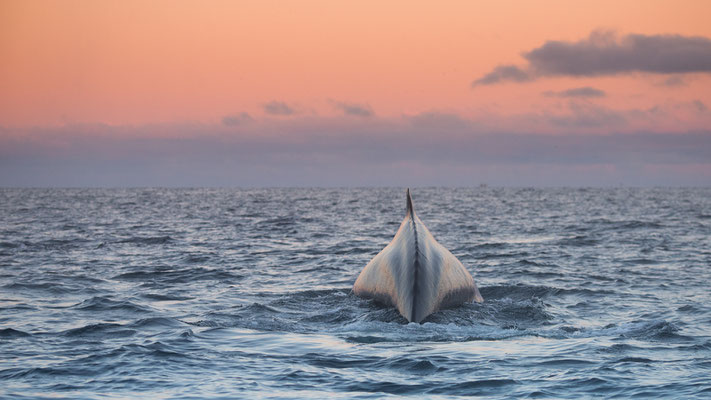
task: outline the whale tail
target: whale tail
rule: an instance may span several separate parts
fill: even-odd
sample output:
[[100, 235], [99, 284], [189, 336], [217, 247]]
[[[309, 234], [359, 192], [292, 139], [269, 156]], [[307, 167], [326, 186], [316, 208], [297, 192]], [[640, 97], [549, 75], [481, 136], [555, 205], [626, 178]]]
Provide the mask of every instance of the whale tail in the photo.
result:
[[409, 189], [407, 189], [407, 213], [392, 241], [366, 265], [354, 284], [353, 291], [356, 295], [367, 298], [372, 298], [382, 303], [396, 307], [402, 316], [411, 322], [421, 322], [429, 315], [438, 310], [471, 301], [482, 302], [482, 298], [471, 275], [455, 256], [435, 240], [427, 228], [414, 212], [413, 203]]

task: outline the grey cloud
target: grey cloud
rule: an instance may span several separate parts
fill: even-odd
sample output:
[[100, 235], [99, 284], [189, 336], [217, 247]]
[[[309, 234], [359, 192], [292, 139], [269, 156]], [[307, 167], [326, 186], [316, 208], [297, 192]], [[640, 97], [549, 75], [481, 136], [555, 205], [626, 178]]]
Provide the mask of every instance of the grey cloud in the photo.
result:
[[676, 75], [667, 78], [660, 83], [659, 86], [674, 87], [685, 86], [686, 84], [685, 80], [680, 76]]
[[247, 112], [242, 112], [237, 114], [229, 115], [222, 117], [222, 124], [229, 127], [238, 126], [244, 123], [252, 121], [253, 119]]
[[702, 113], [708, 111], [708, 107], [701, 101], [697, 99], [692, 102], [693, 106], [695, 107], [697, 111]]
[[286, 116], [294, 114], [294, 109], [290, 107], [287, 103], [278, 101], [272, 101], [264, 104], [263, 108], [266, 113], [273, 115], [279, 115]]
[[480, 78], [472, 82], [471, 86], [474, 87], [481, 85], [488, 85], [497, 83], [504, 81], [524, 82], [532, 80], [533, 78], [529, 73], [514, 65], [499, 65], [494, 70]]
[[544, 96], [550, 97], [571, 98], [594, 98], [605, 97], [606, 93], [603, 91], [589, 86], [587, 87], [573, 88], [558, 92], [554, 91], [549, 91], [543, 92]]
[[[576, 42], [556, 41], [548, 41], [538, 48], [523, 53], [523, 57], [528, 61], [528, 65], [523, 68], [509, 65], [496, 67], [492, 72], [477, 80], [473, 84], [491, 84], [506, 80], [519, 82], [541, 77], [562, 76], [584, 77], [589, 76], [612, 75], [624, 73], [641, 72], [665, 74], [702, 72], [707, 73], [711, 72], [711, 39], [697, 36], [628, 34], [620, 38], [613, 32], [594, 31], [585, 39]], [[502, 68], [517, 72], [511, 75], [501, 74]]]
[[661, 107], [659, 105], [655, 105], [651, 107], [647, 109], [646, 108], [646, 112], [653, 115], [666, 115], [666, 111]]
[[369, 105], [362, 105], [351, 103], [332, 101], [333, 106], [342, 111], [346, 115], [362, 117], [370, 117], [374, 115], [374, 113]]
[[623, 125], [628, 121], [623, 113], [609, 109], [588, 104], [580, 104], [572, 101], [569, 106], [571, 113], [563, 116], [553, 116], [549, 117], [549, 122], [556, 126], [571, 128], [615, 128]]
[[679, 35], [652, 35], [630, 34], [619, 39], [613, 32], [593, 32], [588, 38], [574, 43], [558, 41], [548, 41], [541, 47], [524, 54], [536, 74], [545, 75], [592, 76], [638, 71], [660, 73], [711, 72], [711, 40], [703, 37], [687, 37]]

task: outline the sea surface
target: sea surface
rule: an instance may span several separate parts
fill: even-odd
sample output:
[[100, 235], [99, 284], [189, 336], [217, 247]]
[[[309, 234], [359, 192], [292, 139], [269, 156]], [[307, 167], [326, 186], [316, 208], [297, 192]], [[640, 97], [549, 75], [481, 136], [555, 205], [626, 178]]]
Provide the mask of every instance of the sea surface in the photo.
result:
[[711, 398], [711, 188], [520, 189], [483, 187], [455, 189], [413, 188], [414, 209], [440, 243], [452, 251], [472, 273], [486, 301], [436, 312], [422, 324], [408, 323], [396, 311], [354, 296], [350, 290], [362, 267], [391, 240], [405, 213], [405, 188], [330, 189], [0, 189], [0, 397], [90, 399], [134, 398], [371, 398], [484, 396], [494, 398]]

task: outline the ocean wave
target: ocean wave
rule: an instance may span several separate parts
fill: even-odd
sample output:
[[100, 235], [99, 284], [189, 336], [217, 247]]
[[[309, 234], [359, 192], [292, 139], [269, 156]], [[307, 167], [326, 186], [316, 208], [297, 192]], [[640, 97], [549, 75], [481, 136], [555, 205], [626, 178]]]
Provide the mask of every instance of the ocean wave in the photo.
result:
[[71, 337], [87, 337], [110, 338], [118, 338], [136, 335], [136, 331], [132, 329], [126, 329], [123, 325], [115, 323], [96, 323], [86, 325], [76, 328], [69, 329], [60, 333], [61, 335]]
[[6, 339], [17, 338], [33, 336], [31, 334], [18, 330], [11, 328], [2, 328], [4, 329], [0, 329], [0, 338], [8, 338]]
[[135, 236], [120, 240], [117, 241], [117, 243], [128, 244], [134, 244], [140, 246], [144, 246], [159, 245], [166, 244], [174, 242], [174, 240], [171, 236], [166, 235], [162, 236]]
[[633, 322], [620, 326], [596, 328], [580, 327], [573, 329], [563, 329], [551, 327], [532, 327], [524, 328], [484, 325], [463, 325], [452, 323], [447, 324], [432, 322], [426, 322], [422, 325], [412, 324], [405, 325], [391, 322], [371, 321], [358, 321], [348, 325], [342, 330], [337, 330], [347, 341], [355, 343], [408, 342], [457, 342], [509, 340], [526, 336], [537, 337], [554, 340], [567, 339], [605, 337], [613, 338], [620, 337], [651, 341], [687, 341], [687, 337], [677, 334], [678, 330], [673, 324], [666, 321], [655, 321]]
[[[36, 291], [45, 292], [57, 295], [72, 293], [74, 292], [74, 288], [55, 282], [25, 283], [17, 282], [16, 282], [2, 286], [3, 288], [12, 291], [17, 291], [21, 292], [28, 291]], [[85, 291], [93, 291], [89, 288], [86, 288]]]
[[562, 246], [585, 247], [598, 245], [601, 241], [596, 237], [589, 235], [577, 235], [575, 236], [569, 237], [558, 240], [555, 244]]
[[241, 275], [226, 271], [223, 269], [210, 269], [203, 267], [194, 267], [196, 268], [178, 269], [158, 269], [150, 271], [142, 270], [127, 272], [113, 276], [111, 279], [115, 280], [132, 281], [153, 282], [167, 284], [171, 284], [190, 283], [196, 281], [213, 280], [223, 282], [229, 282], [236, 281], [244, 277]]
[[26, 251], [67, 251], [77, 249], [90, 241], [88, 239], [80, 237], [72, 237], [74, 238], [62, 239], [50, 239], [33, 242], [25, 241], [23, 244]]
[[13, 249], [21, 247], [21, 244], [16, 242], [15, 242], [4, 241], [0, 242], [0, 248], [7, 249]]
[[72, 308], [83, 311], [98, 312], [104, 312], [108, 311], [113, 312], [144, 313], [148, 313], [152, 311], [150, 308], [125, 300], [117, 301], [105, 296], [95, 296], [80, 303], [73, 306]]
[[509, 386], [521, 384], [517, 380], [505, 378], [499, 379], [488, 379], [474, 380], [453, 384], [443, 385], [427, 390], [426, 393], [431, 394], [440, 394], [468, 396], [478, 396], [485, 395], [490, 396], [494, 394], [491, 389], [502, 389]]
[[184, 323], [175, 318], [163, 317], [150, 317], [148, 318], [143, 318], [126, 325], [127, 328], [134, 329], [142, 332], [147, 329], [155, 329], [178, 328], [185, 325]]
[[148, 293], [147, 293], [141, 293], [140, 296], [150, 301], [185, 301], [194, 299], [194, 297], [177, 295], [175, 294]]

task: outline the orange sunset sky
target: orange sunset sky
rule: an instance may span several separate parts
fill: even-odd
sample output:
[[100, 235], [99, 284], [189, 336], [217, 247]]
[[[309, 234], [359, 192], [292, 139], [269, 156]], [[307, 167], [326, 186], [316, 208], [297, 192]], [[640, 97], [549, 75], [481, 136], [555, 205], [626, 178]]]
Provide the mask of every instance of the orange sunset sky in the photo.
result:
[[[545, 185], [711, 183], [709, 128], [711, 124], [711, 1], [448, 1], [444, 2], [380, 1], [0, 1], [0, 157], [0, 186], [88, 185], [325, 185], [476, 184], [481, 182], [526, 185], [529, 181], [514, 179], [522, 171], [541, 166], [529, 182]], [[387, 150], [397, 153], [397, 140], [413, 137], [416, 149], [429, 148], [435, 136], [437, 149], [388, 158]], [[187, 149], [177, 145], [176, 138], [199, 141], [202, 157], [192, 153], [187, 168], [179, 161]], [[452, 154], [476, 140], [487, 145], [484, 156]], [[559, 154], [551, 151], [528, 160], [523, 155], [551, 145], [553, 135], [563, 141]], [[496, 134], [521, 135], [529, 144], [512, 138], [496, 141]], [[265, 155], [255, 160], [242, 154], [247, 149]], [[369, 180], [374, 172], [388, 169], [382, 180]], [[683, 136], [683, 149], [669, 135]], [[631, 142], [621, 151], [616, 138]], [[77, 173], [86, 169], [97, 170], [92, 176]], [[384, 153], [380, 159], [372, 155], [374, 147]], [[583, 153], [585, 161], [569, 164]], [[601, 152], [599, 157], [590, 157], [590, 149]], [[671, 142], [672, 156], [664, 155]]]

